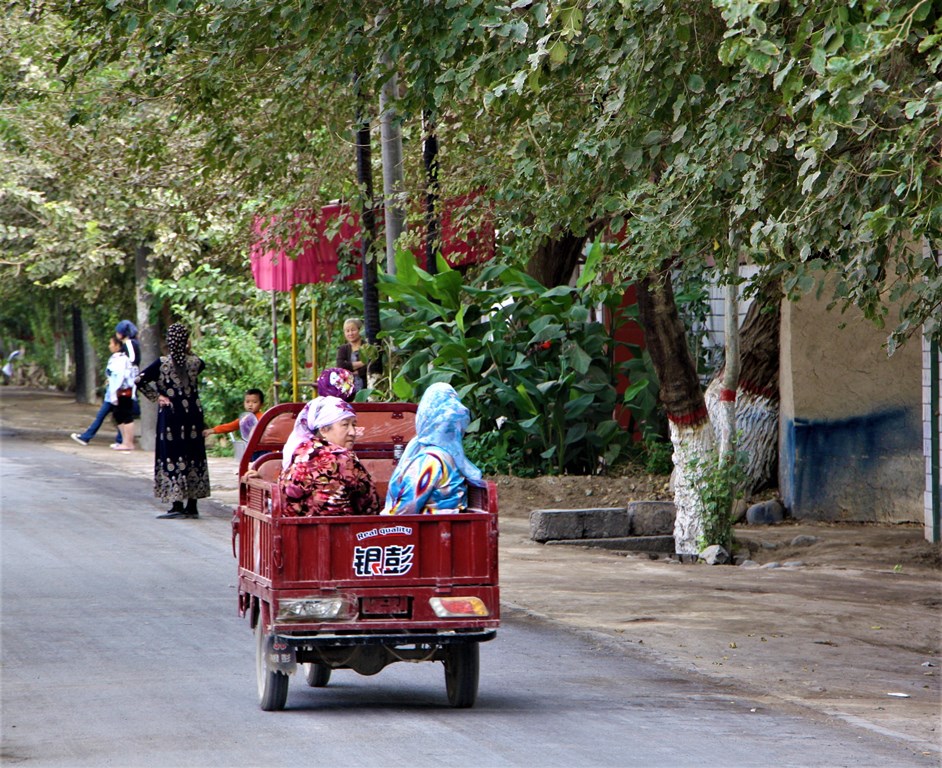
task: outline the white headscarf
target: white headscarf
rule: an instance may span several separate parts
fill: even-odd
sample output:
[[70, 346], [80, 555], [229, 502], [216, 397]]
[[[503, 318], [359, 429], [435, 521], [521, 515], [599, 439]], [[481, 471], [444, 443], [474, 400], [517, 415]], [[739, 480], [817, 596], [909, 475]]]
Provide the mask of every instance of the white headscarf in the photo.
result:
[[352, 406], [339, 398], [331, 396], [315, 397], [305, 405], [296, 418], [294, 426], [282, 450], [283, 454], [282, 463], [283, 469], [287, 469], [291, 465], [295, 452], [300, 445], [316, 436], [317, 430], [331, 425], [346, 418], [355, 417], [355, 412]]

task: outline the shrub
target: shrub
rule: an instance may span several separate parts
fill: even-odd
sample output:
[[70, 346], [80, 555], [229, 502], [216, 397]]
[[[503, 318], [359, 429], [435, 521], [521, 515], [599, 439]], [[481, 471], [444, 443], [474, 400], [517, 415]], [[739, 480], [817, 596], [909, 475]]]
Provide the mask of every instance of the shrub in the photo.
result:
[[476, 417], [469, 428], [469, 446], [483, 464], [514, 472], [581, 473], [602, 471], [625, 457], [631, 437], [614, 421], [616, 368], [613, 362], [614, 341], [605, 326], [592, 318], [592, 309], [600, 304], [615, 308], [621, 296], [620, 287], [604, 286], [594, 292], [565, 286], [548, 289], [518, 269], [490, 263], [467, 285], [459, 274], [439, 259], [439, 272], [433, 276], [418, 267], [410, 252], [397, 253], [397, 276], [381, 278], [381, 290], [388, 298], [383, 307], [382, 334], [392, 358], [384, 387], [397, 399], [414, 400], [434, 381], [450, 382]]
[[691, 483], [699, 498], [702, 505], [703, 523], [703, 535], [698, 545], [701, 550], [708, 546], [718, 544], [730, 552], [733, 538], [732, 523], [732, 508], [735, 501], [744, 497], [744, 490], [747, 478], [746, 472], [747, 456], [743, 451], [734, 451], [728, 455], [718, 455], [715, 451], [703, 457], [696, 457], [687, 464]]

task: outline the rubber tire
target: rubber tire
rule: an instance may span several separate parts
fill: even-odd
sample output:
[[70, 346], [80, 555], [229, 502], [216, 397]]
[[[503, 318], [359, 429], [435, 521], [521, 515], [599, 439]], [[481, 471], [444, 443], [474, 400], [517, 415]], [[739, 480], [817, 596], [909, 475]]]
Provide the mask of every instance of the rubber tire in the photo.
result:
[[288, 690], [289, 676], [281, 672], [272, 672], [267, 669], [265, 661], [265, 650], [269, 636], [264, 632], [264, 623], [260, 617], [255, 629], [256, 641], [256, 664], [257, 684], [260, 708], [264, 711], [280, 711], [285, 708]]
[[446, 688], [449, 704], [456, 708], [469, 708], [473, 706], [476, 700], [478, 690], [480, 666], [479, 653], [479, 644], [475, 642], [453, 644], [447, 648], [444, 661]]
[[304, 665], [305, 671], [305, 677], [307, 682], [310, 687], [326, 687], [330, 680], [332, 671], [331, 667], [324, 664], [314, 663], [307, 663]]

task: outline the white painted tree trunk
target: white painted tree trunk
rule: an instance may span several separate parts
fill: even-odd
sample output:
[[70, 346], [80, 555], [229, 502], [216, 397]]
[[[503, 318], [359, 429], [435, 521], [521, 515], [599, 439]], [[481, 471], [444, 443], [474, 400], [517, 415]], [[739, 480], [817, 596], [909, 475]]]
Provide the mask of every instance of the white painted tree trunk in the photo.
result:
[[[754, 489], [770, 483], [778, 452], [778, 404], [768, 397], [739, 389], [736, 399], [736, 425], [739, 432], [738, 450], [745, 454], [746, 462], [745, 469], [748, 480], [745, 490], [747, 495]], [[719, 394], [723, 383], [715, 378], [706, 389], [705, 398], [718, 443], [730, 439], [724, 432], [728, 427], [723, 417]]]
[[730, 459], [737, 446], [737, 401], [736, 396], [740, 367], [738, 307], [738, 255], [730, 254], [728, 265], [725, 317], [725, 368], [722, 380], [715, 383], [713, 412], [708, 407], [709, 419], [700, 424], [685, 426], [670, 422], [670, 434], [673, 447], [674, 472], [673, 477], [676, 516], [674, 532], [675, 552], [681, 555], [698, 555], [704, 534], [704, 509], [699, 489], [705, 488], [705, 483], [698, 473], [716, 464], [721, 456]]
[[725, 357], [722, 388], [719, 393], [722, 427], [719, 437], [720, 455], [726, 461], [730, 460], [736, 449], [737, 427], [737, 411], [736, 392], [738, 388], [740, 367], [740, 336], [738, 314], [738, 254], [730, 254], [728, 265], [724, 322], [725, 338]]
[[682, 555], [698, 555], [700, 550], [700, 540], [703, 535], [703, 506], [696, 488], [699, 483], [695, 475], [696, 469], [690, 467], [691, 460], [702, 462], [715, 459], [716, 445], [712, 426], [707, 420], [700, 424], [691, 426], [669, 423], [670, 437], [674, 451], [673, 456], [674, 468], [673, 479], [675, 508], [676, 512], [674, 532], [675, 552]]

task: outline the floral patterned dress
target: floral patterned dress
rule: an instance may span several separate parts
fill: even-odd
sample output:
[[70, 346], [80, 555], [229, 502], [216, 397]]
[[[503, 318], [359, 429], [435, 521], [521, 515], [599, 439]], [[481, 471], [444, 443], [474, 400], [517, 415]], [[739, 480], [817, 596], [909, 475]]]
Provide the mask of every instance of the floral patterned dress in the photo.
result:
[[382, 505], [371, 477], [353, 452], [331, 443], [319, 437], [300, 443], [294, 454], [292, 462], [280, 475], [279, 482], [284, 498], [286, 511], [301, 516], [334, 515], [377, 515]]
[[168, 396], [172, 405], [158, 408], [155, 458], [155, 496], [164, 501], [175, 502], [210, 497], [210, 483], [203, 431], [205, 427], [204, 417], [199, 395], [197, 379], [204, 366], [203, 360], [193, 355], [187, 355], [183, 367], [176, 366], [169, 356], [162, 356], [146, 368], [137, 378], [138, 391], [154, 403], [160, 395]]

